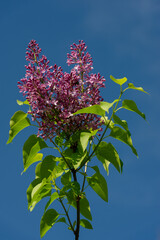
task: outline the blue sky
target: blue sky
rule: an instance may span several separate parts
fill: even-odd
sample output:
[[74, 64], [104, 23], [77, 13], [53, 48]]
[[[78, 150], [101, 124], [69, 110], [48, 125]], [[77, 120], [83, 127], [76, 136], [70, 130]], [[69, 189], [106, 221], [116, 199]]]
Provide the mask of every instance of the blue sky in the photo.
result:
[[[47, 56], [51, 63], [61, 65], [65, 71], [70, 71], [65, 60], [71, 44], [81, 39], [85, 41], [93, 58], [94, 72], [100, 72], [106, 79], [106, 88], [102, 92], [104, 99], [109, 102], [118, 96], [118, 87], [109, 80], [110, 73], [117, 78], [126, 76], [135, 86], [143, 86], [145, 90], [149, 92], [150, 96], [132, 91], [128, 93], [127, 97], [136, 101], [140, 109], [146, 114], [148, 123], [132, 113], [122, 111], [121, 116], [129, 122], [129, 127], [132, 133], [133, 142], [139, 154], [139, 159], [135, 158], [127, 147], [119, 143], [116, 146], [124, 163], [124, 171], [121, 176], [111, 167], [110, 174], [107, 178], [109, 193], [109, 204], [105, 203], [91, 191], [87, 191], [93, 217], [93, 230], [81, 230], [81, 239], [90, 239], [95, 240], [100, 239], [115, 240], [119, 239], [128, 240], [160, 240], [160, 176], [159, 172], [160, 166], [159, 148], [160, 140], [160, 127], [159, 123], [160, 115], [159, 109], [160, 83], [160, 2], [156, 0], [115, 0], [111, 1], [105, 0], [73, 0], [48, 0], [44, 1], [40, 0], [12, 1], [7, 0], [0, 3], [0, 20], [1, 86], [0, 102], [1, 106], [1, 174], [0, 223], [0, 235], [3, 240], [20, 239], [40, 240], [39, 225], [45, 204], [45, 201], [36, 206], [32, 213], [28, 212], [27, 208], [26, 189], [34, 177], [34, 167], [30, 168], [26, 173], [21, 176], [23, 170], [22, 155], [22, 146], [32, 131], [26, 130], [19, 134], [10, 145], [6, 145], [9, 128], [9, 121], [14, 112], [21, 108], [16, 103], [16, 99], [22, 99], [17, 87], [17, 82], [25, 75], [25, 53], [27, 45], [31, 39], [37, 40], [43, 52]], [[45, 235], [44, 240], [57, 239], [73, 239], [72, 233], [62, 224], [57, 224]]]

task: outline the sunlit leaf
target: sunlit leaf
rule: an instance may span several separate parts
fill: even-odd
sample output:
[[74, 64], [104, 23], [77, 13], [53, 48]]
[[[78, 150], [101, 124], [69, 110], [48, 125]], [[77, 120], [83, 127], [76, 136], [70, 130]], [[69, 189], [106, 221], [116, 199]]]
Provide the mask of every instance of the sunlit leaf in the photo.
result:
[[137, 151], [136, 150], [133, 145], [131, 137], [128, 133], [128, 132], [119, 127], [114, 127], [111, 131], [110, 135], [108, 135], [114, 138], [123, 142], [129, 146], [130, 146], [130, 149], [131, 147], [133, 153], [138, 157]]
[[50, 198], [45, 207], [45, 212], [51, 204], [57, 199], [59, 198], [59, 196], [57, 192], [54, 192], [50, 197]]
[[38, 178], [34, 180], [33, 180], [31, 184], [29, 186], [27, 190], [28, 209], [31, 211], [33, 210], [35, 206], [39, 201], [45, 197], [50, 196], [52, 187], [51, 184], [52, 183], [47, 183], [44, 181], [41, 180], [43, 179]]
[[127, 99], [123, 101], [122, 104], [122, 108], [124, 108], [128, 110], [132, 111], [138, 114], [143, 118], [146, 119], [145, 114], [140, 111], [139, 110], [136, 104], [133, 100], [127, 100]]
[[28, 101], [28, 100], [23, 101], [17, 100], [17, 104], [20, 105], [30, 105]]
[[100, 105], [92, 105], [94, 106], [87, 107], [79, 110], [72, 115], [74, 115], [78, 114], [87, 113], [96, 114], [101, 116], [105, 116], [105, 110], [102, 109]]
[[12, 117], [10, 121], [10, 125], [9, 138], [7, 142], [7, 144], [11, 143], [15, 136], [22, 130], [27, 127], [31, 125], [30, 122], [31, 121], [27, 118], [27, 114], [25, 112], [21, 111], [17, 111]]
[[81, 132], [80, 135], [80, 142], [83, 150], [84, 152], [87, 147], [88, 143], [88, 142], [90, 138], [92, 135], [90, 132]]
[[31, 135], [28, 139], [24, 144], [23, 149], [23, 156], [24, 172], [25, 172], [29, 166], [35, 162], [40, 161], [42, 160], [43, 154], [39, 153], [38, 153], [41, 149], [46, 148], [48, 147], [46, 143], [45, 143], [43, 139], [39, 138], [35, 135]]
[[45, 235], [48, 230], [55, 224], [57, 219], [59, 216], [59, 215], [56, 210], [52, 209], [50, 209], [46, 212], [45, 212], [41, 219], [40, 226], [40, 234], [41, 238]]
[[110, 76], [111, 80], [120, 85], [123, 85], [127, 80], [127, 78], [126, 77], [119, 79], [114, 78], [111, 74]]
[[131, 89], [132, 89], [144, 92], [144, 93], [149, 94], [145, 91], [144, 90], [142, 87], [135, 87], [133, 83], [128, 83], [128, 88]]
[[117, 99], [115, 100], [111, 103], [107, 102], [100, 102], [100, 105], [103, 110], [107, 111], [108, 114], [109, 112], [109, 110], [114, 104], [115, 103], [119, 100]]

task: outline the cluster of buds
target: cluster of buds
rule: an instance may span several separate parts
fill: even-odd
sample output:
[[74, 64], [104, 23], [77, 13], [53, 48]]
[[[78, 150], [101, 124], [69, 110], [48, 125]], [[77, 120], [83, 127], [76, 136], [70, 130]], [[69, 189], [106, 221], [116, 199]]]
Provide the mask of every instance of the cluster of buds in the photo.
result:
[[55, 65], [51, 67], [45, 55], [41, 56], [41, 50], [35, 40], [32, 40], [27, 47], [26, 58], [27, 62], [25, 78], [18, 82], [18, 87], [28, 101], [31, 107], [31, 111], [28, 113], [32, 115], [32, 120], [37, 122], [39, 126], [38, 136], [51, 139], [57, 135], [59, 135], [63, 132], [67, 138], [77, 131], [101, 129], [101, 124], [100, 119], [97, 115], [91, 114], [85, 114], [73, 115], [73, 113], [80, 109], [96, 104], [98, 104], [103, 100], [100, 94], [99, 88], [104, 87], [105, 79], [98, 74], [91, 73], [93, 63], [90, 54], [86, 51], [87, 47], [83, 41], [79, 41], [79, 44], [75, 44], [71, 45], [71, 53], [67, 55], [67, 61], [68, 65], [74, 64], [74, 66], [69, 73], [63, 72], [62, 68]]

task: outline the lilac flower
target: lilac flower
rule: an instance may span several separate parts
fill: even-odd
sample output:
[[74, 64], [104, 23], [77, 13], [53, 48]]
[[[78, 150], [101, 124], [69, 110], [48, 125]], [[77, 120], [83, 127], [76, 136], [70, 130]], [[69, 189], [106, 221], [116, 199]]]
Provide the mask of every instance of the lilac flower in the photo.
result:
[[103, 100], [100, 94], [99, 88], [104, 87], [104, 83], [105, 79], [98, 74], [91, 73], [93, 62], [90, 54], [86, 51], [87, 47], [83, 41], [79, 41], [79, 45], [74, 43], [71, 47], [71, 53], [67, 55], [68, 59], [67, 60], [68, 65], [74, 64], [74, 66], [69, 73], [63, 72], [62, 68], [56, 65], [52, 66], [49, 66], [49, 62], [44, 54], [40, 57], [41, 50], [35, 40], [32, 40], [28, 46], [26, 54], [26, 59], [29, 63], [26, 67], [26, 72], [25, 77], [17, 84], [20, 90], [29, 102], [32, 110], [29, 112], [32, 116], [32, 120], [37, 122], [39, 125], [39, 129], [38, 136], [41, 136], [45, 139], [50, 138], [50, 139], [63, 132], [69, 137], [76, 131], [90, 129], [94, 130], [97, 129], [101, 130], [100, 125], [101, 127], [100, 119], [97, 115], [91, 114], [82, 114], [73, 116], [72, 113], [73, 113], [80, 109], [91, 105], [98, 104]]

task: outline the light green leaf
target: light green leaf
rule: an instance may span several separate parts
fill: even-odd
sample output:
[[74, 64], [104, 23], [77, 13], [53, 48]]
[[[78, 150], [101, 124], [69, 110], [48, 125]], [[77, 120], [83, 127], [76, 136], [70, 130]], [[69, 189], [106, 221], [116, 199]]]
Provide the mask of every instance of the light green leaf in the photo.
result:
[[45, 212], [48, 208], [53, 202], [54, 201], [59, 198], [59, 196], [57, 192], [54, 192], [50, 197], [50, 198], [45, 207]]
[[106, 160], [114, 165], [114, 166], [120, 173], [121, 165], [121, 164], [119, 156], [116, 150], [112, 144], [111, 143], [107, 143], [102, 141], [99, 145], [96, 151], [96, 155], [99, 160], [104, 164], [106, 164]]
[[[90, 220], [92, 220], [92, 215], [91, 215], [89, 203], [87, 199], [85, 198], [81, 198], [80, 201], [80, 213], [86, 218]], [[77, 209], [77, 205], [75, 201], [70, 204]]]
[[69, 171], [67, 172], [63, 175], [62, 175], [61, 179], [61, 183], [64, 185], [69, 184], [71, 181], [71, 172]]
[[9, 138], [7, 142], [7, 144], [11, 143], [15, 136], [23, 129], [31, 125], [30, 122], [30, 121], [27, 117], [27, 113], [25, 113], [22, 111], [17, 111], [12, 117], [10, 121], [10, 125]]
[[119, 79], [114, 78], [111, 74], [110, 76], [111, 80], [120, 85], [123, 85], [127, 80], [127, 78], [126, 77]]
[[132, 111], [138, 114], [143, 118], [146, 120], [145, 114], [139, 111], [139, 109], [137, 107], [136, 103], [132, 100], [127, 100], [127, 99], [123, 101], [122, 104], [122, 108], [124, 108], [130, 111]]
[[51, 194], [51, 190], [52, 188], [51, 183], [47, 183], [44, 181], [41, 180], [43, 179], [38, 178], [34, 180], [33, 180], [31, 184], [29, 186], [27, 190], [28, 209], [31, 211], [33, 210], [35, 206], [39, 201], [45, 197], [50, 196]]
[[105, 179], [100, 173], [100, 172], [97, 171], [92, 177], [87, 177], [87, 180], [89, 184], [92, 188], [104, 201], [108, 202], [108, 190], [107, 183]]
[[41, 238], [45, 235], [48, 230], [55, 224], [57, 219], [59, 216], [59, 215], [56, 210], [52, 209], [50, 209], [46, 212], [45, 212], [41, 219], [40, 228], [40, 234]]
[[149, 94], [145, 91], [144, 90], [142, 87], [135, 87], [133, 83], [128, 83], [128, 88], [131, 89], [132, 89], [144, 92], [144, 93]]
[[17, 104], [20, 105], [25, 105], [23, 104], [27, 105], [30, 105], [28, 101], [28, 100], [23, 101], [17, 100]]
[[105, 112], [101, 107], [100, 105], [95, 105], [81, 109], [74, 113], [72, 114], [74, 115], [78, 114], [87, 113], [96, 114], [101, 116], [105, 116]]
[[87, 147], [88, 143], [88, 142], [90, 138], [92, 135], [90, 132], [81, 132], [80, 135], [80, 142], [83, 150], [84, 152]]
[[114, 123], [119, 125], [123, 127], [128, 133], [130, 135], [131, 135], [129, 129], [128, 130], [128, 125], [126, 121], [125, 120], [121, 120], [118, 116], [114, 114], [113, 117]]
[[89, 229], [93, 229], [92, 225], [91, 224], [88, 220], [84, 219], [81, 219], [80, 221], [80, 225], [85, 228]]
[[[107, 126], [111, 129], [114, 127], [114, 122], [112, 120], [108, 119], [108, 118], [106, 115], [105, 117], [101, 117], [101, 120], [103, 124]], [[108, 124], [109, 124], [109, 125], [108, 126]]]
[[[109, 174], [109, 166], [110, 162], [105, 159], [101, 160], [103, 161], [103, 166], [107, 173], [108, 176]], [[99, 160], [100, 160], [100, 159], [99, 158]]]
[[43, 154], [39, 153], [38, 153], [41, 149], [46, 148], [48, 147], [46, 143], [45, 143], [43, 139], [39, 138], [35, 135], [31, 135], [25, 143], [23, 147], [23, 156], [24, 172], [25, 172], [29, 166], [35, 162], [40, 161], [42, 160]]
[[114, 104], [115, 103], [119, 100], [117, 99], [115, 100], [111, 103], [105, 102], [100, 102], [100, 105], [103, 110], [107, 111], [108, 114], [109, 112], [109, 110]]
[[110, 135], [108, 135], [114, 138], [123, 142], [129, 146], [130, 146], [130, 149], [131, 147], [133, 153], [138, 157], [137, 151], [136, 150], [133, 146], [132, 140], [130, 135], [126, 131], [119, 127], [114, 127], [111, 131]]

